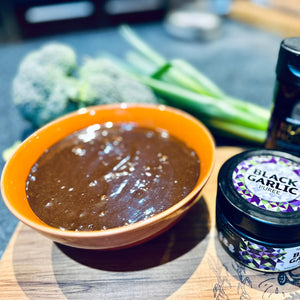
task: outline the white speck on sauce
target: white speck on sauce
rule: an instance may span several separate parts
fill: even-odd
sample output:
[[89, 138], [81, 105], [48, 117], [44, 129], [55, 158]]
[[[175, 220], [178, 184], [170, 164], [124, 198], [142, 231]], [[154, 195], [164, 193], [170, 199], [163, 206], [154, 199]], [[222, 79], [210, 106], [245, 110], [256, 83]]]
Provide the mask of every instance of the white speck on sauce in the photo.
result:
[[138, 201], [139, 204], [143, 204], [146, 200], [146, 198], [143, 198]]
[[163, 153], [158, 153], [157, 155], [159, 159], [160, 162], [166, 162], [168, 160], [168, 156], [166, 155], [161, 154]]
[[108, 135], [108, 131], [107, 130], [103, 130], [101, 134], [103, 136], [107, 136]]
[[97, 182], [99, 181], [95, 180], [89, 183], [89, 187], [93, 187], [97, 185], [99, 183]]
[[135, 167], [131, 165], [129, 168], [129, 170], [130, 172], [134, 172], [135, 171]]
[[81, 218], [85, 216], [86, 214], [86, 212], [84, 211], [80, 213], [79, 217]]
[[161, 133], [161, 137], [164, 138], [169, 138], [169, 133], [166, 131], [162, 131]]
[[144, 213], [145, 216], [150, 216], [150, 215], [155, 213], [155, 208], [153, 207], [151, 207], [147, 209]]
[[30, 174], [29, 176], [29, 180], [32, 181], [36, 181], [36, 177]]
[[33, 173], [37, 171], [38, 164], [36, 164], [32, 167], [31, 172]]
[[100, 129], [101, 128], [100, 124], [95, 124], [86, 128], [82, 133], [78, 134], [78, 138], [85, 143], [89, 142], [96, 138], [96, 131]]
[[130, 157], [128, 154], [126, 157], [121, 160], [118, 164], [113, 167], [113, 171], [115, 171], [119, 169], [120, 169], [120, 167], [124, 165], [129, 161]]
[[80, 156], [84, 156], [86, 154], [86, 150], [80, 147], [75, 147], [71, 149], [73, 150], [72, 151], [75, 155]]
[[147, 139], [148, 138], [152, 138], [154, 134], [152, 131], [148, 131], [146, 134]]
[[106, 195], [101, 195], [100, 200], [103, 201], [108, 201], [109, 199], [110, 198]]
[[105, 216], [105, 212], [103, 211], [99, 213], [99, 217], [101, 217]]

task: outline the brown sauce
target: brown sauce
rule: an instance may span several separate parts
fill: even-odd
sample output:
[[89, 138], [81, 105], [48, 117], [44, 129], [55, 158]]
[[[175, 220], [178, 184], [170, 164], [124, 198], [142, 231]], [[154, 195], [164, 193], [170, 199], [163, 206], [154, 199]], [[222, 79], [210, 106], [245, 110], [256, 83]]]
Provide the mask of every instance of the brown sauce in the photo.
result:
[[51, 147], [43, 154], [32, 168], [26, 183], [26, 193], [31, 208], [40, 219], [49, 225], [65, 230], [85, 231], [96, 230], [102, 230], [131, 224], [146, 219], [167, 209], [185, 197], [194, 187], [198, 179], [200, 170], [200, 162], [195, 152], [178, 139], [161, 130], [156, 130], [140, 127], [132, 123], [115, 123], [108, 122], [104, 124], [96, 124], [69, 135]]

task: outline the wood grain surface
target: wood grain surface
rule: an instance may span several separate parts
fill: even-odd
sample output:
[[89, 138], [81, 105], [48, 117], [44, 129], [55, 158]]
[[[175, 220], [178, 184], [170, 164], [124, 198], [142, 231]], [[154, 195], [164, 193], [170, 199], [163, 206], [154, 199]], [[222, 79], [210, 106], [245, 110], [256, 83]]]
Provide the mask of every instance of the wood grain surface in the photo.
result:
[[217, 158], [213, 174], [203, 192], [202, 198], [180, 222], [167, 232], [151, 241], [136, 247], [117, 251], [96, 251], [75, 249], [54, 243], [22, 224], [19, 224], [0, 262], [0, 299], [110, 299], [223, 299], [282, 299], [286, 300], [295, 299], [300, 299], [300, 268], [291, 272], [270, 274], [255, 271], [247, 268], [234, 261], [223, 249], [216, 238], [215, 221], [215, 202], [218, 171], [223, 162], [233, 155], [242, 150], [238, 148], [225, 147], [217, 149]]
[[288, 37], [299, 36], [300, 34], [300, 0], [272, 0], [266, 5], [262, 5], [258, 4], [253, 1], [245, 0], [233, 0], [231, 10], [229, 16], [233, 19], [255, 26], [259, 28], [280, 34], [284, 38]]

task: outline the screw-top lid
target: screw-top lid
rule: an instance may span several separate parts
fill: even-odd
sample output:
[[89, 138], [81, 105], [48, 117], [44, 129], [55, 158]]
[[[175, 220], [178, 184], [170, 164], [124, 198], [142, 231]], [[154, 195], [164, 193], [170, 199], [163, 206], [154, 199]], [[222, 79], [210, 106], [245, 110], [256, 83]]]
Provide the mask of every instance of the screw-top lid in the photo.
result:
[[300, 85], [300, 37], [295, 37], [289, 38], [283, 40], [280, 45], [276, 70], [277, 78], [281, 81], [293, 84]]
[[233, 157], [224, 163], [219, 173], [218, 182], [217, 204], [225, 217], [234, 227], [247, 235], [257, 239], [267, 241], [273, 243], [292, 243], [300, 241], [300, 159], [290, 154], [275, 150], [254, 150], [244, 152]]

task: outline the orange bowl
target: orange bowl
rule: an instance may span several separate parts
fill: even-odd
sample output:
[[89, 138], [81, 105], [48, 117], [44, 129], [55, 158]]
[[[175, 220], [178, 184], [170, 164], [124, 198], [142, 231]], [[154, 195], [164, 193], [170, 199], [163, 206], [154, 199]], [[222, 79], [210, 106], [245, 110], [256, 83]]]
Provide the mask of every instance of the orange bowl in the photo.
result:
[[[200, 193], [212, 172], [215, 152], [215, 143], [209, 131], [199, 120], [180, 110], [162, 105], [116, 104], [114, 105], [105, 105], [86, 108], [66, 115], [52, 122], [38, 130], [25, 140], [19, 147], [6, 164], [3, 170], [1, 180], [1, 190], [4, 202], [13, 215], [25, 224], [54, 241], [63, 244], [79, 248], [92, 249], [119, 249], [135, 245], [151, 239], [171, 227], [198, 201]], [[74, 231], [68, 230], [64, 231], [47, 225], [37, 217], [31, 209], [27, 200], [25, 188], [27, 178], [31, 168], [45, 150], [66, 136], [76, 131], [96, 123], [104, 123], [109, 121], [114, 122], [134, 122], [144, 127], [165, 129], [172, 135], [183, 141], [196, 152], [200, 160], [200, 175], [194, 189], [184, 198], [168, 209], [148, 219], [130, 225], [99, 231]]]

